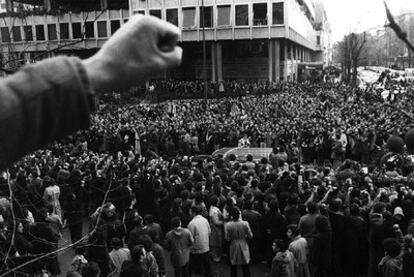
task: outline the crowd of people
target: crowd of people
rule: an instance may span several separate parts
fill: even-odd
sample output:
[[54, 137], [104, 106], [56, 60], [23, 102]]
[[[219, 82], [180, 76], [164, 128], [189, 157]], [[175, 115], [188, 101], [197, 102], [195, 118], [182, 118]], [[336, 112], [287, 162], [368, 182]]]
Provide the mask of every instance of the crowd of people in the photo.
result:
[[[245, 277], [250, 275], [250, 264], [266, 264], [270, 276], [414, 276], [414, 191], [411, 185], [414, 181], [414, 141], [411, 86], [389, 84], [390, 94], [384, 99], [380, 90], [370, 87], [362, 90], [336, 84], [308, 85], [285, 83], [274, 91], [243, 96], [204, 100], [179, 100], [156, 104], [116, 105], [106, 102], [93, 116], [91, 129], [57, 142], [22, 159], [0, 176], [0, 245], [3, 263], [0, 272], [28, 276], [47, 270], [53, 276], [62, 272], [56, 255], [64, 228], [69, 229], [72, 246], [76, 253], [67, 276], [165, 276], [168, 264], [172, 265], [175, 276], [189, 276], [195, 272], [210, 276], [214, 275], [214, 263], [227, 262], [231, 270], [221, 276], [237, 276], [239, 265]], [[273, 153], [267, 158], [210, 156], [217, 148], [238, 147], [273, 147]], [[90, 225], [88, 232], [84, 230], [85, 218]], [[164, 251], [170, 253], [169, 261], [165, 260]]]

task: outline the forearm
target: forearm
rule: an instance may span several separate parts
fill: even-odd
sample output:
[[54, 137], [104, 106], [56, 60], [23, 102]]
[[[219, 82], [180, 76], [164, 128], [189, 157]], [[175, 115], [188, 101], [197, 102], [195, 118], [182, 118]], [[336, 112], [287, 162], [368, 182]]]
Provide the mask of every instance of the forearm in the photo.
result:
[[89, 115], [94, 109], [94, 97], [90, 88], [86, 71], [81, 61], [76, 58], [59, 57], [53, 59], [49, 59], [27, 67], [0, 82], [0, 170], [5, 168], [23, 156], [53, 141], [63, 137], [78, 130], [88, 128], [90, 123]]

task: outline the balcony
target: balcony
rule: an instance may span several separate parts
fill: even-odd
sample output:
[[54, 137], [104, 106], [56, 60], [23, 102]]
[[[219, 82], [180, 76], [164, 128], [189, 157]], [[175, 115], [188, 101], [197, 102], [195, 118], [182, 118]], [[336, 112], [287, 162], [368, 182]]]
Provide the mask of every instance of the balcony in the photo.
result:
[[8, 51], [17, 52], [24, 51], [28, 52], [33, 51], [47, 51], [54, 48], [65, 49], [89, 49], [101, 47], [108, 38], [128, 20], [129, 16], [129, 9], [121, 9], [119, 10], [113, 10], [95, 11], [74, 13], [54, 14], [46, 13], [42, 15], [35, 14], [16, 17], [17, 16], [4, 17], [0, 19], [0, 46], [3, 51]]

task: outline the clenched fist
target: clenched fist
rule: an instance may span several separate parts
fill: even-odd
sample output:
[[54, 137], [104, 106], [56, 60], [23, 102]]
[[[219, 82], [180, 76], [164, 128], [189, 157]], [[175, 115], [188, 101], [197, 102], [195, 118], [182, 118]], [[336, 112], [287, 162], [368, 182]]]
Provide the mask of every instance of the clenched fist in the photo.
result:
[[97, 92], [131, 87], [141, 84], [148, 79], [164, 70], [179, 66], [182, 56], [182, 49], [177, 45], [179, 34], [179, 30], [176, 26], [151, 16], [135, 15], [106, 42], [97, 54], [84, 61], [85, 67], [92, 86]]

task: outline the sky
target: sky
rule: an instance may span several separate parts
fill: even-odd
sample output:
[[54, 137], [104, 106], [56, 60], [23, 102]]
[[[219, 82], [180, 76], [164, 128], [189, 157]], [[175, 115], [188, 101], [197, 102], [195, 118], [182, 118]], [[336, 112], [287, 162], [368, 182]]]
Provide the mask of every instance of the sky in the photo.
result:
[[[343, 36], [350, 32], [360, 32], [372, 30], [382, 26], [386, 23], [386, 15], [383, 0], [324, 0], [328, 19], [332, 30], [332, 41], [335, 42], [341, 40]], [[387, 3], [393, 15], [409, 12], [414, 12], [414, 0], [387, 0]]]

